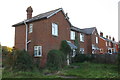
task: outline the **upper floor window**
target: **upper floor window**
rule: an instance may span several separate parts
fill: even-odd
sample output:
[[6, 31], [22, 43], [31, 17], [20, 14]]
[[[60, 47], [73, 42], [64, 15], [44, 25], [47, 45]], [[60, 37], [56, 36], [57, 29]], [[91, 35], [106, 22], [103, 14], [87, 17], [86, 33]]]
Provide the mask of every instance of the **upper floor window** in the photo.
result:
[[109, 46], [111, 46], [111, 42], [109, 40]]
[[96, 37], [96, 42], [98, 45], [98, 37]]
[[106, 45], [107, 47], [107, 43], [106, 41]]
[[52, 35], [54, 36], [58, 36], [58, 25], [56, 23], [52, 23]]
[[42, 56], [42, 46], [34, 46], [34, 55], [35, 57], [39, 57]]
[[29, 33], [32, 33], [33, 31], [33, 24], [30, 24], [29, 27]]
[[80, 33], [80, 41], [84, 42], [84, 34]]
[[76, 32], [72, 31], [71, 30], [70, 35], [71, 40], [75, 40], [75, 33]]

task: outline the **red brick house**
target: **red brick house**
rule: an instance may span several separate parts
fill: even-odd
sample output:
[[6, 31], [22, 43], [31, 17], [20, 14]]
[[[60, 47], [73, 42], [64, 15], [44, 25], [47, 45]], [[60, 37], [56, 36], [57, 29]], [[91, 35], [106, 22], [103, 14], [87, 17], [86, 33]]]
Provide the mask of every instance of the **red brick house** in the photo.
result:
[[103, 34], [104, 33], [100, 32], [99, 43], [100, 53], [103, 53], [101, 54], [106, 53], [107, 53], [111, 54], [117, 52], [118, 52], [118, 47], [117, 49], [118, 45], [116, 41], [115, 40], [113, 36], [112, 40], [110, 35], [108, 39], [108, 35], [106, 35], [106, 39], [104, 36], [103, 38]]
[[106, 38], [103, 37], [103, 33], [101, 31], [100, 33], [99, 40], [99, 44], [98, 45], [100, 49], [100, 54], [108, 53], [107, 52], [108, 50], [106, 44], [107, 46], [107, 43]]
[[69, 21], [68, 17], [64, 12], [62, 8], [61, 8], [44, 13], [38, 15], [33, 17], [32, 16], [33, 9], [30, 7], [28, 7], [26, 11], [27, 11], [27, 19], [19, 23], [13, 25], [14, 28], [15, 26], [15, 48], [18, 49], [25, 49], [33, 56], [34, 56], [35, 59], [39, 58], [41, 62], [40, 61], [41, 65], [41, 66], [45, 66], [47, 55], [47, 53], [50, 51], [48, 50], [55, 49], [59, 49], [60, 47], [61, 41], [64, 40], [70, 41], [70, 31], [71, 23]]
[[[67, 15], [68, 14], [65, 14], [62, 8], [61, 8], [44, 13], [38, 15], [33, 17], [32, 16], [33, 9], [30, 7], [28, 7], [26, 11], [27, 11], [27, 19], [23, 21], [13, 25], [14, 28], [15, 26], [15, 48], [21, 50], [25, 49], [27, 51], [36, 59], [39, 59], [41, 64], [41, 67], [44, 67], [46, 63], [47, 57], [47, 53], [52, 49], [59, 49], [62, 40], [67, 40], [67, 41], [69, 45], [73, 51], [73, 58], [75, 55], [75, 49], [77, 49], [77, 48], [74, 44], [76, 34], [77, 34], [79, 45], [80, 43], [79, 49], [80, 47], [80, 52], [83, 54], [87, 54], [91, 53], [93, 54], [100, 53], [100, 48], [104, 52], [108, 51], [107, 52], [112, 48], [113, 50], [116, 45], [114, 40], [112, 41], [108, 39], [101, 36], [99, 38], [99, 35], [97, 31], [96, 27], [86, 28], [82, 29], [72, 26]], [[111, 44], [109, 47], [108, 44]], [[104, 46], [107, 45], [106, 47]], [[108, 43], [109, 42], [111, 43]]]
[[[78, 37], [80, 45], [80, 49], [81, 53], [89, 54], [90, 52], [90, 54], [93, 53], [91, 54], [99, 53], [99, 49], [98, 47], [99, 39], [98, 41], [99, 35], [97, 31], [96, 27], [87, 28], [81, 29], [80, 29], [76, 27], [71, 27], [71, 34], [73, 34], [77, 33], [78, 35]], [[75, 43], [74, 42], [73, 40], [75, 40], [75, 35], [74, 38], [71, 39], [71, 42]]]

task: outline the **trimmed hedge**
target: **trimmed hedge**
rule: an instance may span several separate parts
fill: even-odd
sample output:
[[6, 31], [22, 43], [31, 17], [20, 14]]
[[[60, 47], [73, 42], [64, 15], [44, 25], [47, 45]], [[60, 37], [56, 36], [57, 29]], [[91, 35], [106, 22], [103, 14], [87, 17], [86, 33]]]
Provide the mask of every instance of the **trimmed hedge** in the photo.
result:
[[64, 52], [62, 52], [59, 50], [50, 50], [47, 56], [47, 66], [48, 68], [53, 70], [57, 70], [61, 68], [65, 65], [65, 57], [63, 53]]

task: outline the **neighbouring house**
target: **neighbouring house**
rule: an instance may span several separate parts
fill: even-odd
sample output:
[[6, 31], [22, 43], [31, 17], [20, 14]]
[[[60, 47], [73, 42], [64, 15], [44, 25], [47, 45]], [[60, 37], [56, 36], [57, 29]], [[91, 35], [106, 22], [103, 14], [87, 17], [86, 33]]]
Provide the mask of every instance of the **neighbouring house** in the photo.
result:
[[81, 29], [73, 26], [72, 28], [71, 26], [71, 35], [74, 35], [72, 36], [71, 37], [71, 42], [74, 43], [75, 37], [75, 33], [77, 33], [78, 39], [80, 46], [80, 52], [83, 54], [92, 54], [90, 53], [94, 54], [99, 53], [99, 47], [98, 46], [99, 42], [99, 38], [98, 40], [99, 36], [99, 35], [97, 31], [96, 27], [87, 28]]
[[107, 51], [107, 42], [105, 37], [103, 37], [103, 32], [100, 32], [99, 40], [99, 44], [98, 45], [100, 50], [100, 54], [102, 54], [107, 53], [108, 49]]
[[109, 36], [109, 39], [107, 34], [105, 39], [105, 37], [103, 37], [103, 33], [101, 32], [100, 32], [99, 43], [100, 52], [101, 54], [108, 53], [110, 54], [118, 52], [118, 43], [116, 42], [114, 36], [111, 40], [111, 36]]
[[[46, 63], [47, 55], [48, 52], [52, 49], [59, 49], [60, 47], [61, 41], [64, 40], [70, 41], [70, 32], [71, 24], [68, 17], [64, 12], [62, 8], [61, 8], [44, 13], [40, 14], [36, 16], [32, 17], [32, 14], [33, 10], [31, 6], [29, 7], [28, 7], [26, 11], [27, 11], [27, 19], [23, 21], [13, 25], [14, 28], [15, 26], [15, 48], [20, 50], [25, 49], [36, 59], [40, 59], [41, 67], [44, 67]], [[75, 45], [70, 42], [69, 43], [70, 45]], [[71, 47], [73, 46], [69, 46]], [[74, 47], [73, 48], [74, 50]]]
[[114, 37], [112, 40], [110, 35], [108, 39], [108, 34], [106, 37], [106, 43], [107, 49], [107, 53], [111, 54], [115, 52], [116, 52], [116, 46], [117, 42], [116, 44]]

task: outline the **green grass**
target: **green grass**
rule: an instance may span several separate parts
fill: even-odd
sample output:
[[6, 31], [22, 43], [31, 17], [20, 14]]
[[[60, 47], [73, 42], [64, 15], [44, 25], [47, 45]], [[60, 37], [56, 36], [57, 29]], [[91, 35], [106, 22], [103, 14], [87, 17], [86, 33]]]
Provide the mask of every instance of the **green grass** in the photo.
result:
[[82, 78], [117, 78], [118, 77], [118, 73], [116, 65], [104, 64], [98, 64], [86, 62], [82, 63], [73, 64], [70, 66], [75, 65], [73, 66], [78, 66], [78, 68], [74, 68], [74, 69], [69, 67], [65, 68], [62, 72], [62, 75], [69, 76], [76, 76]]
[[53, 72], [52, 73], [54, 72], [49, 70], [48, 69], [44, 69], [40, 71], [36, 71], [38, 70], [31, 72], [24, 72], [20, 71], [18, 72], [14, 72], [6, 70], [3, 71], [3, 76], [1, 77], [6, 78], [59, 78], [61, 76], [75, 76], [81, 78], [117, 78], [118, 76], [117, 68], [116, 65], [104, 64], [99, 64], [93, 63], [86, 62], [82, 63], [78, 63], [72, 64], [70, 66], [66, 66], [66, 67], [59, 71], [59, 73], [51, 75], [44, 75], [44, 73], [49, 73]]

